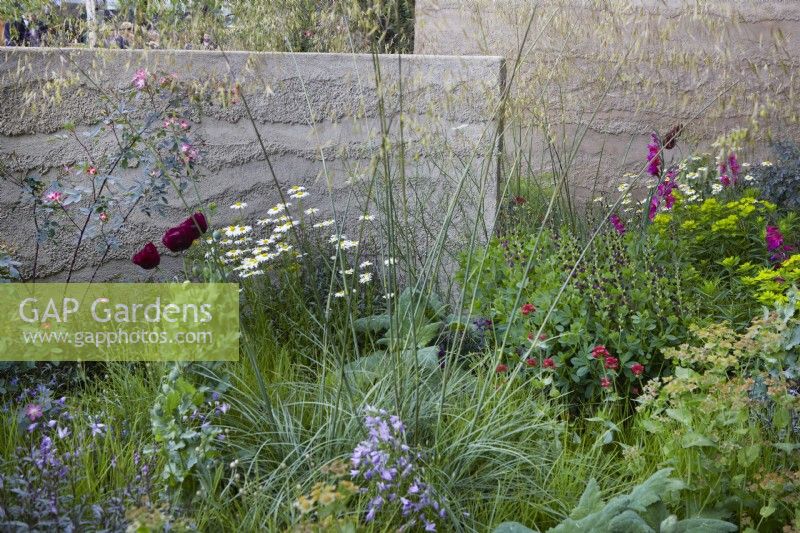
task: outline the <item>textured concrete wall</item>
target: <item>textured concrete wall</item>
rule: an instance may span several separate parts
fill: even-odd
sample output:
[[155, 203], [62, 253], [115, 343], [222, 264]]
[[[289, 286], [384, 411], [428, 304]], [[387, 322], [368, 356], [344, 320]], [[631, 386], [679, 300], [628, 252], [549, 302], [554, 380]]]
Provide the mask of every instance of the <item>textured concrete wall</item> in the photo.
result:
[[[541, 3], [524, 0], [417, 0], [416, 53], [475, 54], [498, 54], [507, 57], [520, 130], [530, 128], [517, 136], [531, 143], [532, 160], [542, 157], [542, 137], [530, 131], [547, 120], [557, 127], [552, 130], [557, 137], [562, 124], [570, 135], [582, 126], [590, 125], [575, 164], [575, 182], [581, 186], [594, 174], [602, 151], [601, 180], [608, 183], [620, 178], [622, 171], [640, 170], [650, 130], [664, 133], [679, 121], [687, 125], [683, 148], [706, 147], [721, 133], [747, 125], [755, 115], [760, 121], [754, 137], [763, 142], [771, 136], [800, 140], [796, 95], [800, 85], [797, 70], [800, 47], [800, 2], [771, 0], [753, 2], [722, 0], [547, 0]], [[519, 53], [521, 60], [519, 72], [512, 76], [513, 64]]]
[[[211, 222], [218, 228], [242, 215], [226, 207], [237, 200], [249, 203], [245, 216], [261, 217], [280, 200], [242, 101], [223, 106], [213, 95], [217, 88], [239, 84], [249, 104], [282, 189], [303, 184], [311, 194], [303, 207], [319, 207], [324, 217], [335, 208], [340, 219], [347, 208], [351, 223], [363, 208], [369, 181], [375, 175], [372, 205], [366, 210], [376, 213], [390, 182], [398, 200], [405, 194], [410, 207], [405, 236], [416, 241], [415, 253], [423, 255], [431, 245], [444, 218], [447, 201], [459, 194], [452, 238], [448, 240], [453, 252], [478, 219], [481, 233], [490, 232], [494, 213], [497, 174], [495, 159], [497, 105], [503, 82], [503, 58], [496, 57], [381, 56], [378, 61], [382, 82], [377, 85], [373, 58], [369, 55], [228, 53], [184, 51], [106, 51], [0, 48], [0, 161], [5, 179], [0, 184], [0, 243], [22, 260], [24, 273], [31, 275], [35, 230], [32, 214], [17, 183], [32, 172], [51, 177], [60, 168], [87, 160], [81, 144], [64, 133], [64, 124], [71, 121], [80, 137], [109, 113], [109, 101], [102, 94], [114, 96], [129, 90], [136, 68], [175, 73], [178, 79], [194, 81], [210, 95], [186, 110], [201, 151], [200, 168], [204, 176], [198, 186], [203, 203], [215, 202], [221, 209]], [[129, 263], [131, 254], [149, 239], [159, 244], [162, 231], [188, 215], [173, 195], [163, 217], [134, 213], [119, 236], [122, 243], [99, 272], [99, 279], [138, 280], [147, 274]], [[60, 278], [68, 267], [70, 243], [43, 246], [37, 277]], [[79, 279], [90, 277], [102, 254], [89, 244], [79, 255]], [[381, 116], [393, 139], [389, 164], [381, 161]], [[114, 137], [105, 134], [91, 149], [112, 157], [115, 149]], [[181, 257], [162, 256], [162, 276], [173, 274], [181, 267]], [[399, 135], [401, 106], [406, 165], [401, 165]], [[145, 169], [118, 171], [120, 179], [130, 178]], [[135, 102], [130, 115], [142, 117], [144, 107]], [[379, 227], [372, 242], [381, 244], [383, 228]], [[348, 235], [359, 231], [351, 225]]]

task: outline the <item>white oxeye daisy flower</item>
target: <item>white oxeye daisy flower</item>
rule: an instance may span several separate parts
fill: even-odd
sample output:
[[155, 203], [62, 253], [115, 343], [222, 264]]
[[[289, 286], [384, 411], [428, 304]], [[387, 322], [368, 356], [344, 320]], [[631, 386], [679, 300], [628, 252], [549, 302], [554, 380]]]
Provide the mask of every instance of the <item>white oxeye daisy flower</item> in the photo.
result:
[[383, 300], [384, 299], [388, 300], [394, 297], [394, 293], [388, 293], [383, 296]]
[[224, 232], [227, 237], [237, 237], [245, 234], [252, 230], [252, 227], [250, 226], [233, 225], [225, 228]]
[[345, 291], [339, 291], [335, 293], [334, 292], [334, 297], [338, 298], [342, 298], [345, 297], [346, 293]]
[[317, 208], [310, 208], [308, 209], [307, 209], [303, 212], [307, 215], [313, 215], [319, 213], [320, 210]]
[[264, 219], [260, 219], [256, 220], [256, 224], [259, 226], [263, 226], [268, 225], [274, 223], [274, 219], [268, 218], [262, 218]]
[[359, 275], [359, 283], [364, 284], [369, 283], [372, 279], [372, 273], [368, 272], [366, 272]]
[[699, 176], [700, 175], [696, 172], [691, 172], [687, 174], [686, 177], [689, 180], [694, 180], [698, 178]]
[[345, 235], [333, 234], [329, 239], [329, 243], [333, 244], [345, 239]]
[[341, 249], [346, 250], [357, 247], [359, 245], [359, 241], [346, 240], [342, 240], [341, 242], [340, 240], [339, 246]]
[[292, 227], [298, 223], [300, 223], [297, 221], [290, 221], [275, 227], [273, 230], [274, 233], [285, 233], [289, 231]]
[[720, 184], [713, 184], [711, 190], [712, 194], [716, 195], [717, 194], [723, 190], [723, 186]]
[[232, 239], [224, 239], [220, 241], [219, 244], [225, 246], [230, 245], [234, 242], [233, 241]]
[[361, 221], [372, 221], [375, 219], [374, 215], [370, 215], [367, 214], [359, 216], [358, 220]]
[[352, 269], [342, 270], [340, 270], [340, 274], [345, 275], [351, 275], [354, 273], [354, 269], [350, 268]]
[[245, 209], [248, 205], [246, 202], [242, 202], [238, 201], [229, 206], [232, 209], [237, 210], [241, 210]]
[[755, 179], [755, 178], [753, 175], [749, 174], [746, 175], [745, 175], [743, 179], [746, 181], [754, 181]]
[[396, 262], [395, 258], [389, 258], [385, 260], [384, 261], [384, 265], [387, 266], [396, 264]]
[[600, 196], [593, 198], [593, 202], [598, 203], [603, 201], [605, 199], [601, 196]]
[[263, 275], [265, 271], [261, 270], [251, 270], [249, 271], [245, 271], [240, 274], [240, 278], [247, 278], [258, 275]]
[[772, 167], [773, 165], [773, 163], [767, 160], [763, 161], [762, 160], [761, 166], [764, 167]]
[[291, 203], [288, 203], [284, 204], [278, 204], [267, 211], [268, 214], [274, 216], [279, 214], [284, 211], [289, 207], [291, 206]]
[[251, 270], [256, 268], [259, 264], [257, 260], [253, 258], [248, 257], [243, 259], [239, 268], [237, 269], [247, 270]]
[[273, 254], [265, 253], [260, 253], [256, 255], [255, 255], [253, 259], [259, 264], [268, 261], [274, 257]]
[[296, 185], [291, 187], [287, 190], [288, 194], [294, 194], [298, 192], [304, 191], [307, 189], [303, 186]]
[[279, 252], [285, 252], [290, 251], [293, 247], [294, 246], [284, 243], [278, 243], [276, 246], [276, 250]]
[[290, 195], [290, 198], [297, 199], [301, 199], [305, 197], [309, 196], [309, 193], [305, 191], [299, 191]]
[[234, 249], [225, 253], [225, 256], [229, 258], [234, 258], [240, 256], [244, 254], [244, 251], [240, 249]]
[[363, 261], [359, 266], [360, 269], [363, 269], [373, 265], [373, 263], [369, 261]]
[[247, 244], [251, 242], [253, 238], [247, 237], [243, 237], [245, 238], [241, 238], [234, 241], [234, 245], [238, 245], [236, 246]]
[[336, 222], [333, 220], [326, 220], [313, 224], [312, 228], [322, 228], [330, 226], [334, 224]]

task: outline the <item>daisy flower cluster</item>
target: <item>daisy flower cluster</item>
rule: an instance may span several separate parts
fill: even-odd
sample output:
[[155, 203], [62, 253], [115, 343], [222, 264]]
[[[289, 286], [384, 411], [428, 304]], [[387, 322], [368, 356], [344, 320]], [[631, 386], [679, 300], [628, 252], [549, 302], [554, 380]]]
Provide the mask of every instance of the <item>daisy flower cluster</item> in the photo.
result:
[[[207, 260], [217, 255], [223, 263], [237, 273], [240, 279], [264, 274], [266, 265], [283, 256], [298, 257], [298, 253], [288, 237], [294, 228], [301, 225], [303, 216], [314, 216], [320, 211], [314, 207], [301, 212], [301, 206], [291, 215], [292, 201], [275, 205], [267, 210], [267, 217], [259, 218], [252, 222], [243, 221], [218, 229], [206, 242], [213, 247], [206, 254]], [[299, 200], [310, 195], [303, 186], [292, 186], [285, 192], [291, 200]], [[244, 213], [248, 207], [247, 202], [237, 201], [230, 205], [230, 209]]]

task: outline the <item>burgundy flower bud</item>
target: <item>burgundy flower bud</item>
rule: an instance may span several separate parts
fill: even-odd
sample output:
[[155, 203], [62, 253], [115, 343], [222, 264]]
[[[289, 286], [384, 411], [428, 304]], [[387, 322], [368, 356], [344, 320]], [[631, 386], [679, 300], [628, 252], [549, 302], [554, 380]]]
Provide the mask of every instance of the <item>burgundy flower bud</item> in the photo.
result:
[[197, 236], [197, 229], [184, 224], [171, 228], [167, 230], [162, 238], [162, 242], [170, 251], [177, 252], [183, 251], [189, 248]]
[[148, 242], [143, 248], [132, 257], [132, 262], [138, 266], [146, 270], [150, 270], [158, 266], [160, 262], [160, 256], [158, 251], [152, 242]]
[[664, 145], [663, 145], [666, 150], [670, 150], [674, 148], [677, 140], [681, 133], [683, 128], [683, 124], [678, 124], [671, 128], [667, 133], [664, 138]]

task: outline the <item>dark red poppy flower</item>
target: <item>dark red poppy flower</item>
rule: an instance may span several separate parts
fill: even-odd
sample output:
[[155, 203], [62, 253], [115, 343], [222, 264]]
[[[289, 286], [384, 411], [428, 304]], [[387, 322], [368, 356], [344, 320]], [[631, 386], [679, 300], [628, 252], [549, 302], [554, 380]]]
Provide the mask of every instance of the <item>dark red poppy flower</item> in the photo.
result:
[[162, 238], [162, 242], [171, 252], [180, 252], [189, 248], [197, 236], [197, 229], [186, 225], [181, 225], [167, 230]]
[[190, 228], [195, 231], [196, 235], [195, 239], [207, 231], [208, 227], [207, 221], [205, 217], [202, 212], [197, 212], [182, 222], [179, 226], [185, 226]]
[[138, 266], [146, 270], [152, 269], [158, 266], [160, 262], [160, 255], [154, 244], [152, 242], [148, 242], [143, 248], [132, 257], [132, 262]]

